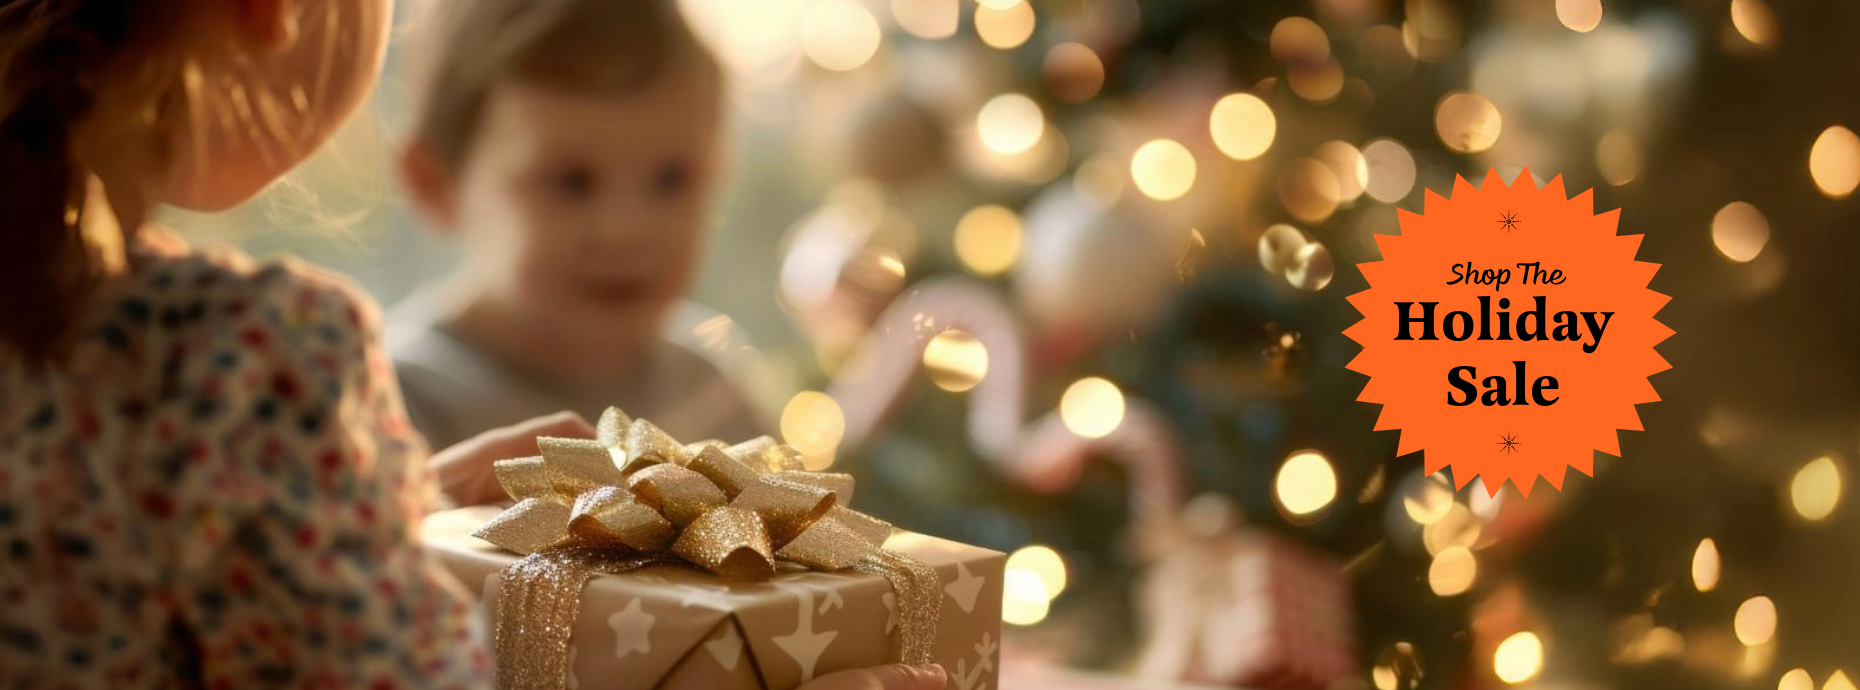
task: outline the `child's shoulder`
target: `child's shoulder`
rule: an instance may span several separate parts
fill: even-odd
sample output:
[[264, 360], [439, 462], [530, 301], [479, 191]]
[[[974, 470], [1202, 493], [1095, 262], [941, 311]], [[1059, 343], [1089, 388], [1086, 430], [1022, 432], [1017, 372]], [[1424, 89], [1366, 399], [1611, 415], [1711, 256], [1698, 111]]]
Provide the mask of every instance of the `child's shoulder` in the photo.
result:
[[133, 269], [103, 304], [92, 332], [108, 349], [134, 351], [152, 346], [161, 352], [205, 350], [223, 358], [238, 350], [244, 357], [259, 351], [269, 358], [316, 356], [324, 359], [355, 356], [371, 344], [379, 329], [379, 313], [372, 300], [345, 277], [289, 258], [256, 260], [234, 249], [189, 249], [171, 243], [158, 251], [137, 252]]

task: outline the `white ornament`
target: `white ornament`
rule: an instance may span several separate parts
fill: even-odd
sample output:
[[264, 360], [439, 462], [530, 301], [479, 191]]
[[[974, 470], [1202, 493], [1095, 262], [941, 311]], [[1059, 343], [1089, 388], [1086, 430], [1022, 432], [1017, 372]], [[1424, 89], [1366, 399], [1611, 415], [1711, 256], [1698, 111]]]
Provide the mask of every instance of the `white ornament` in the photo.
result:
[[616, 633], [615, 654], [616, 658], [624, 658], [632, 653], [649, 654], [651, 649], [649, 636], [656, 617], [643, 611], [639, 598], [633, 598], [626, 608], [608, 617], [608, 624]]

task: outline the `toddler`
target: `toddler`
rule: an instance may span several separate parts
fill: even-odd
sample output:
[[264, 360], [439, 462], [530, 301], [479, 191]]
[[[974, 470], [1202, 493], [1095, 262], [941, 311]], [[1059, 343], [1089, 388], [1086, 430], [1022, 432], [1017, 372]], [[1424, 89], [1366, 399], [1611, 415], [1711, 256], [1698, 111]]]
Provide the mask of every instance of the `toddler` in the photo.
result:
[[[611, 404], [653, 421], [680, 439], [750, 439], [763, 427], [744, 398], [703, 355], [664, 336], [664, 325], [689, 285], [706, 227], [719, 161], [723, 82], [718, 64], [689, 31], [669, 0], [447, 0], [438, 9], [417, 52], [415, 116], [402, 167], [409, 195], [437, 229], [463, 246], [463, 263], [449, 280], [419, 292], [392, 314], [389, 343], [413, 423], [436, 444], [451, 443], [477, 431], [561, 408], [591, 417]], [[500, 498], [494, 482], [483, 481], [484, 500]]]

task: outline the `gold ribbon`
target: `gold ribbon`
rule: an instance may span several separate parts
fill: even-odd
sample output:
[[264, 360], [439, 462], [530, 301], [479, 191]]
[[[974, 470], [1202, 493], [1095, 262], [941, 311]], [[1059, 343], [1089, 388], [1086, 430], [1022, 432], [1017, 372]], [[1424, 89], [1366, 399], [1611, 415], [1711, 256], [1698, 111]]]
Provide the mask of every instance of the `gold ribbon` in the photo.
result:
[[566, 685], [569, 636], [585, 582], [595, 574], [624, 572], [654, 564], [684, 562], [728, 580], [768, 580], [782, 561], [821, 571], [851, 570], [886, 577], [899, 597], [899, 662], [927, 665], [939, 614], [936, 573], [910, 556], [881, 548], [892, 529], [888, 523], [848, 508], [855, 482], [849, 474], [805, 471], [799, 452], [766, 436], [731, 446], [713, 440], [683, 445], [646, 420], [632, 420], [616, 408], [608, 408], [599, 421], [596, 440], [538, 437], [540, 456], [502, 460], [495, 464], [496, 479], [516, 503], [480, 527], [473, 535], [526, 556], [502, 570], [495, 639], [499, 686], [508, 689], [562, 689]]

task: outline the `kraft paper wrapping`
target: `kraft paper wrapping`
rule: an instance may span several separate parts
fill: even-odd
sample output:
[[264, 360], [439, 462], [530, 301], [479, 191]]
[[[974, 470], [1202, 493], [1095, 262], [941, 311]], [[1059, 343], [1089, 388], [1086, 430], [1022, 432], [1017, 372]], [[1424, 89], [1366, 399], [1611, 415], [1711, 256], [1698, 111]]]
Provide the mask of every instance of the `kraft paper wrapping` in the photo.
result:
[[[691, 688], [790, 690], [815, 677], [835, 671], [890, 663], [896, 659], [896, 598], [885, 578], [859, 573], [785, 570], [766, 582], [731, 582], [682, 565], [661, 565], [625, 574], [596, 576], [586, 585], [571, 640], [569, 688], [580, 690], [679, 690]], [[884, 545], [915, 557], [936, 571], [942, 587], [940, 625], [933, 647], [933, 658], [949, 671], [951, 690], [996, 688], [1004, 554], [915, 533], [897, 532]], [[424, 540], [444, 565], [479, 599], [487, 630], [494, 629], [500, 570], [521, 557], [469, 535], [500, 511], [492, 506], [438, 512], [424, 521]]]

